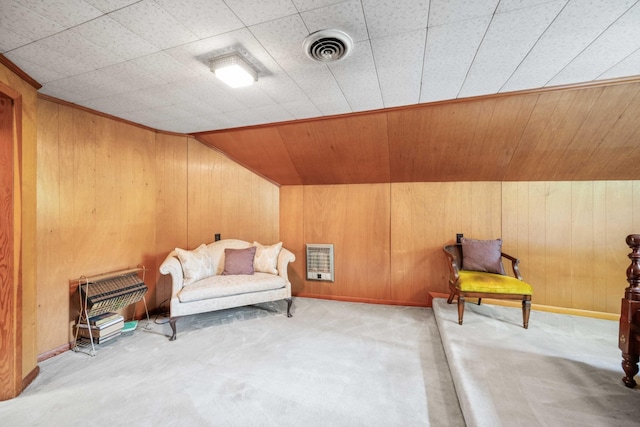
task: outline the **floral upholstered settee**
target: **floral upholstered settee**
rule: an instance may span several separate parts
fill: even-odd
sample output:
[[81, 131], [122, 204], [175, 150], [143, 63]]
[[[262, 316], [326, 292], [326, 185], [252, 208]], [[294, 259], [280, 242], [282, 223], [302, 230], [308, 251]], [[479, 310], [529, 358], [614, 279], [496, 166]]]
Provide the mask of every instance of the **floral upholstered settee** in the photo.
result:
[[291, 284], [288, 279], [288, 264], [296, 259], [294, 254], [283, 247], [281, 242], [273, 245], [264, 246], [256, 242], [252, 243], [234, 239], [225, 239], [208, 244], [203, 244], [193, 250], [185, 250], [177, 248], [168, 255], [159, 268], [161, 274], [170, 274], [172, 279], [172, 289], [170, 303], [170, 325], [172, 329], [171, 341], [177, 338], [176, 325], [177, 319], [182, 316], [285, 299], [287, 303], [287, 316], [291, 318]]

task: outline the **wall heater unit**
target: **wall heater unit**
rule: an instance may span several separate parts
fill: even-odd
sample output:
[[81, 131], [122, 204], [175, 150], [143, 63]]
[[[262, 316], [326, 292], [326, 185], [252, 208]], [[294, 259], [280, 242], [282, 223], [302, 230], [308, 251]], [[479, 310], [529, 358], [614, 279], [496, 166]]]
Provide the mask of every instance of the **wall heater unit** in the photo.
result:
[[306, 258], [307, 280], [327, 281], [332, 282], [334, 281], [334, 255], [333, 244], [306, 244]]

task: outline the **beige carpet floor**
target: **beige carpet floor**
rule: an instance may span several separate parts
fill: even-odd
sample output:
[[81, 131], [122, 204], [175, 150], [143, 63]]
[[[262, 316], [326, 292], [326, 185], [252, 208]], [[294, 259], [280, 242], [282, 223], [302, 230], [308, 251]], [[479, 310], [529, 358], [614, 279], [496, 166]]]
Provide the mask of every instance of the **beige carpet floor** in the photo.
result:
[[100, 347], [95, 357], [70, 351], [41, 363], [41, 374], [18, 398], [0, 403], [0, 426], [464, 426], [550, 426], [637, 426], [640, 419], [640, 389], [629, 390], [621, 383], [620, 353], [617, 347], [617, 322], [533, 311], [528, 331], [522, 328], [520, 309], [468, 303], [463, 327], [457, 324], [456, 307], [436, 298], [433, 309], [361, 304], [299, 298], [294, 298], [294, 318], [286, 319], [284, 302], [253, 306], [188, 317], [178, 321], [178, 340], [169, 343], [170, 327], [166, 324], [139, 325], [139, 329]]
[[536, 311], [532, 311], [528, 330], [522, 328], [521, 309], [483, 304], [479, 306], [467, 302], [463, 326], [457, 324], [457, 304], [448, 305], [444, 299], [435, 299], [433, 307], [467, 426], [640, 426], [640, 389], [627, 389], [622, 382], [621, 353], [617, 346], [618, 322]]
[[463, 420], [432, 309], [425, 308], [356, 304], [294, 297], [293, 318], [286, 318], [284, 301], [187, 317], [178, 321], [178, 340], [169, 343], [170, 327], [166, 324], [152, 324], [148, 331], [140, 324], [137, 330], [99, 347], [95, 357], [69, 351], [41, 363], [41, 373], [18, 398], [0, 403], [0, 426], [394, 426], [464, 426]]

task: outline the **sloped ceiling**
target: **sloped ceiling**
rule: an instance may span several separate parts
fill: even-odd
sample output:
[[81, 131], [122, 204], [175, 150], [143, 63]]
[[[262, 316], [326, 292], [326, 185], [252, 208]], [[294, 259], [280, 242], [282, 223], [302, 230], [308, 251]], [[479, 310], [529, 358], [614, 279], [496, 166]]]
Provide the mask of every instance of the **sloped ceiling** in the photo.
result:
[[322, 119], [202, 133], [195, 135], [200, 141], [225, 153], [233, 159], [276, 183], [283, 185], [446, 181], [624, 180], [640, 178], [640, 80], [587, 87], [527, 92], [401, 108]]
[[[545, 87], [640, 75], [640, 4], [639, 0], [190, 0], [0, 0], [0, 52], [42, 85], [40, 93], [160, 130], [190, 133], [358, 112]], [[234, 90], [217, 81], [208, 68], [208, 59], [231, 47], [241, 48], [257, 61], [260, 74], [258, 83], [250, 87]], [[353, 53], [342, 61], [329, 65], [310, 61], [302, 51], [302, 42], [309, 33], [326, 28], [345, 31], [354, 39]]]
[[[267, 0], [0, 0], [0, 53], [41, 85], [40, 94], [159, 130], [190, 134], [280, 185], [430, 181], [639, 179], [638, 84], [640, 73], [640, 0]], [[217, 80], [209, 70], [208, 59], [231, 47], [244, 51], [258, 63], [259, 79], [252, 87], [232, 90]], [[326, 64], [310, 61], [303, 52], [302, 42], [309, 33], [329, 28], [345, 31], [354, 39], [353, 53], [341, 62]]]

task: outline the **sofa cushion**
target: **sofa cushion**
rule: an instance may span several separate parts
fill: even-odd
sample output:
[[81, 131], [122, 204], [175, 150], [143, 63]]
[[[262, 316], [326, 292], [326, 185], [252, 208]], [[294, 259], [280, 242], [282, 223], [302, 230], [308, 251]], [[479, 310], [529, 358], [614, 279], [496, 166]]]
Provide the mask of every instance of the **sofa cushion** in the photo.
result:
[[254, 275], [254, 262], [256, 247], [252, 246], [244, 249], [235, 249], [227, 248], [224, 250], [225, 255], [223, 275]]
[[251, 276], [243, 275], [216, 275], [201, 280], [187, 287], [185, 287], [178, 293], [178, 297], [181, 303], [217, 298], [255, 292], [273, 290], [283, 288], [286, 284], [284, 279], [277, 275], [258, 272]]
[[504, 270], [501, 261], [501, 253], [502, 239], [490, 240], [478, 240], [463, 238], [461, 239], [462, 253], [462, 269], [472, 271], [486, 272], [500, 274], [504, 274]]
[[282, 248], [282, 241], [272, 245], [262, 245], [254, 240], [253, 244], [256, 248], [254, 263], [254, 270], [258, 272], [262, 272], [274, 274], [278, 274], [277, 267], [278, 256]]
[[250, 247], [251, 245], [249, 242], [232, 239], [225, 239], [208, 244], [209, 253], [215, 270], [217, 275], [221, 275], [224, 270], [224, 258], [225, 260], [224, 252], [226, 248], [239, 249]]
[[176, 248], [175, 250], [182, 267], [184, 278], [184, 285], [188, 285], [199, 280], [215, 274], [215, 270], [208, 252], [206, 245], [204, 243], [192, 251]]

